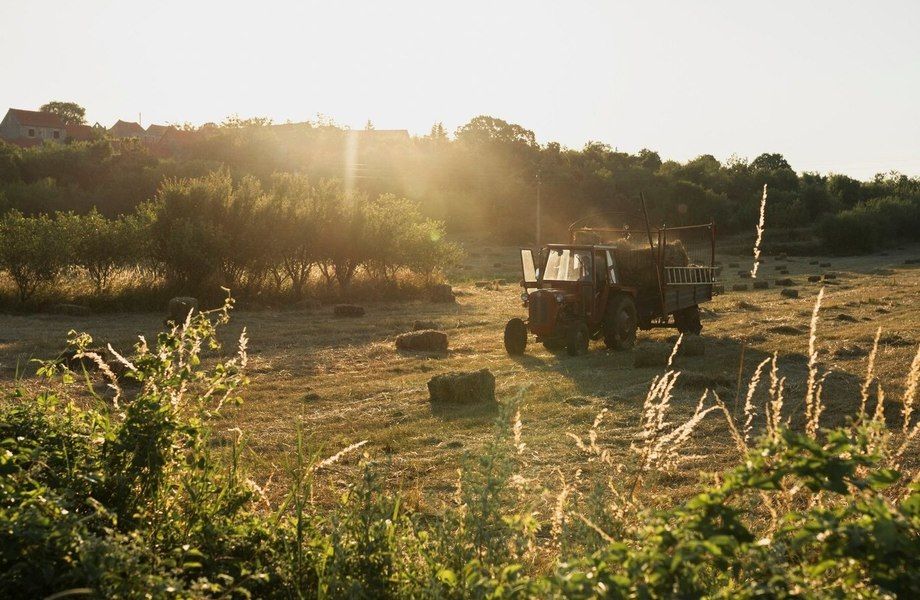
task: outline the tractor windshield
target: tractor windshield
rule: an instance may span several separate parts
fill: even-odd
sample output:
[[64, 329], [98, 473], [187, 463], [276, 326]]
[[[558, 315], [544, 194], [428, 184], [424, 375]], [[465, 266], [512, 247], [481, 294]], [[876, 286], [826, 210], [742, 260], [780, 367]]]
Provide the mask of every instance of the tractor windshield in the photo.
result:
[[549, 250], [543, 279], [550, 281], [568, 281], [572, 282], [583, 281], [590, 281], [591, 273], [590, 252], [586, 250], [564, 249], [554, 249]]

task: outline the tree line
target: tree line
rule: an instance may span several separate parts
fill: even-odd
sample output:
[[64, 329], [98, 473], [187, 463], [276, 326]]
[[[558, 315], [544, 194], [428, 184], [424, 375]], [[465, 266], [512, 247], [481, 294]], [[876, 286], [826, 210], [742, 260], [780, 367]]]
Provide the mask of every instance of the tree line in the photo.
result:
[[387, 192], [417, 202], [423, 215], [443, 222], [450, 233], [516, 243], [533, 241], [536, 224], [536, 196], [541, 198], [545, 236], [560, 240], [568, 223], [588, 215], [614, 211], [637, 212], [640, 191], [647, 198], [653, 222], [675, 225], [715, 221], [721, 234], [750, 234], [757, 219], [760, 194], [765, 182], [770, 188], [766, 244], [788, 241], [787, 230], [804, 228], [820, 235], [825, 247], [838, 252], [860, 252], [905, 239], [917, 240], [917, 229], [893, 228], [887, 220], [863, 217], [878, 212], [877, 206], [897, 205], [914, 220], [920, 212], [920, 179], [893, 172], [880, 174], [866, 182], [840, 174], [797, 173], [782, 155], [768, 152], [749, 160], [735, 156], [723, 162], [707, 154], [682, 163], [663, 159], [652, 149], [628, 154], [601, 142], [590, 142], [580, 149], [566, 148], [554, 142], [539, 145], [532, 130], [490, 116], [478, 116], [449, 135], [442, 125], [436, 124], [428, 135], [405, 139], [372, 130], [352, 131], [325, 120], [294, 124], [274, 124], [268, 119], [232, 119], [192, 131], [187, 143], [174, 149], [170, 156], [154, 156], [148, 147], [132, 141], [110, 140], [22, 149], [0, 144], [0, 206], [32, 214], [60, 210], [86, 213], [94, 207], [104, 215], [127, 214], [153, 196], [163, 179], [200, 176], [224, 168], [236, 182], [249, 175], [267, 186], [276, 171], [304, 174], [315, 180], [340, 179], [373, 198]]
[[13, 281], [19, 303], [28, 302], [42, 287], [52, 291], [64, 276], [85, 275], [97, 295], [107, 293], [117, 272], [138, 272], [146, 282], [160, 282], [174, 292], [213, 294], [223, 286], [244, 297], [269, 296], [301, 300], [316, 280], [327, 289], [347, 292], [357, 276], [362, 276], [385, 288], [395, 286], [404, 275], [414, 276], [421, 285], [432, 283], [440, 271], [456, 263], [460, 249], [445, 240], [444, 223], [423, 216], [418, 203], [386, 193], [371, 199], [360, 193], [346, 193], [340, 181], [324, 180], [314, 182], [302, 174], [276, 173], [264, 184], [250, 175], [236, 181], [224, 169], [201, 177], [165, 179], [152, 200], [142, 203], [130, 214], [108, 217], [93, 209], [84, 215], [68, 212], [28, 215], [14, 209], [0, 217], [0, 268]]

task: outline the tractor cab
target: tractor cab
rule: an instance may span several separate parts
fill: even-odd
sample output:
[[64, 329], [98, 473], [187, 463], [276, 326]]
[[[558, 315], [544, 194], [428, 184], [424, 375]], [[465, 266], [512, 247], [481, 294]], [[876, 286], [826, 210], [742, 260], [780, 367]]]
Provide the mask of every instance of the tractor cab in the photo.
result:
[[[527, 323], [515, 324], [519, 340], [522, 325], [531, 333], [551, 351], [567, 349], [570, 354], [581, 354], [587, 347], [589, 340], [603, 337], [611, 347], [630, 347], [635, 337], [636, 318], [634, 303], [635, 289], [621, 286], [612, 247], [601, 245], [586, 245], [550, 244], [541, 249], [537, 256], [529, 249], [521, 249], [523, 302], [528, 311]], [[613, 335], [608, 308], [614, 299], [619, 304], [626, 303], [622, 336]]]

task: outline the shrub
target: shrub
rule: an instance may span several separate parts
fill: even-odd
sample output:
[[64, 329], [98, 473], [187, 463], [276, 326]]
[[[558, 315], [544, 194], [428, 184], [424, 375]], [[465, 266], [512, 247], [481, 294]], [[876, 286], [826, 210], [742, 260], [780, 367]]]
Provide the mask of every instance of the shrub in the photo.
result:
[[920, 237], [920, 201], [903, 199], [892, 197], [884, 197], [861, 202], [854, 207], [834, 215], [826, 216], [820, 223], [820, 234], [827, 249], [837, 254], [850, 254], [873, 251], [879, 248], [902, 241], [917, 241]]
[[17, 211], [10, 211], [0, 218], [0, 269], [5, 270], [17, 286], [19, 303], [25, 303], [41, 285], [53, 283], [62, 269], [69, 264], [70, 254], [67, 230], [60, 219], [53, 219], [45, 215], [34, 217], [26, 217]]

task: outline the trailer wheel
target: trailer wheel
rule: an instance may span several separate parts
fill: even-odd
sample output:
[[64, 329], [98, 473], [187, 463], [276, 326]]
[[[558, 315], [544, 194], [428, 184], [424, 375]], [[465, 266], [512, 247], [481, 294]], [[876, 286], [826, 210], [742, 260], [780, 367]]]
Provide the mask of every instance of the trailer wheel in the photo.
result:
[[584, 322], [579, 322], [571, 327], [567, 333], [566, 346], [566, 350], [570, 356], [577, 356], [587, 352], [589, 344], [589, 334], [587, 326]]
[[522, 355], [525, 350], [527, 342], [527, 327], [521, 318], [512, 318], [506, 325], [504, 332], [504, 345], [506, 350], [509, 355]]
[[683, 334], [687, 334], [700, 335], [702, 328], [702, 324], [700, 318], [700, 313], [698, 305], [694, 305], [680, 310], [673, 313], [675, 324], [679, 332]]
[[625, 295], [619, 295], [611, 299], [605, 316], [603, 329], [605, 346], [613, 350], [626, 350], [633, 347], [635, 343], [638, 323], [636, 307], [632, 297]]

